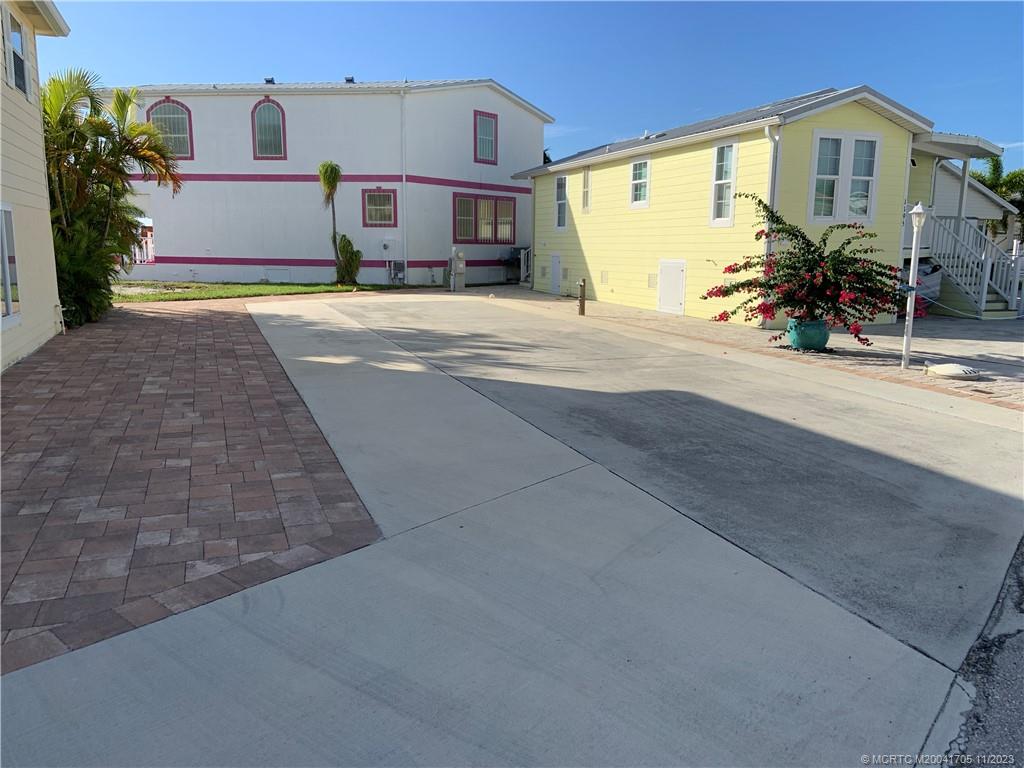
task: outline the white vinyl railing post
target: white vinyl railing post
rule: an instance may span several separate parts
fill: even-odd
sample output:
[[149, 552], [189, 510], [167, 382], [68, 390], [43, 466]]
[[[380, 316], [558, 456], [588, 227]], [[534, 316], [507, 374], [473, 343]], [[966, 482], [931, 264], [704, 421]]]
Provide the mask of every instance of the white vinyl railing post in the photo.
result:
[[1014, 298], [1014, 308], [1017, 309], [1019, 316], [1024, 308], [1024, 291], [1021, 286], [1022, 272], [1022, 268], [1021, 245], [1021, 240], [1014, 240], [1012, 249], [1013, 263], [1013, 279], [1012, 294]]

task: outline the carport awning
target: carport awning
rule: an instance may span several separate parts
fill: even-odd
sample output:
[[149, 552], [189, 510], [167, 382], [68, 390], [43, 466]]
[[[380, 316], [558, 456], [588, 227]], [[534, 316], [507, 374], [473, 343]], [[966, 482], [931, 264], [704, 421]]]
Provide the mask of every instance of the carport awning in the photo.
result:
[[996, 157], [1002, 156], [1003, 148], [981, 137], [947, 133], [916, 134], [913, 143], [913, 149], [945, 158], [958, 159]]

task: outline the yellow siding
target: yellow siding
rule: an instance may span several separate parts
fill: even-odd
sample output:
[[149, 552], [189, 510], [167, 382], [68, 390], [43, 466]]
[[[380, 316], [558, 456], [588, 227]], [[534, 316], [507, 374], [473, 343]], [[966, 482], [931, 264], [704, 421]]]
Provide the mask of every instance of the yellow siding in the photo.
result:
[[[657, 307], [657, 287], [649, 287], [649, 275], [657, 276], [660, 259], [686, 260], [685, 314], [706, 318], [732, 305], [719, 300], [701, 301], [698, 296], [709, 287], [724, 280], [723, 267], [761, 249], [754, 239], [753, 207], [748, 200], [737, 200], [732, 227], [710, 226], [714, 152], [715, 141], [651, 154], [649, 208], [630, 208], [630, 171], [634, 157], [591, 166], [591, 211], [582, 212], [583, 169], [568, 170], [568, 210], [566, 229], [555, 229], [555, 173], [535, 179], [535, 289], [551, 292], [551, 255], [559, 254], [561, 267], [568, 269], [568, 278], [560, 281], [559, 293], [575, 295], [577, 280], [586, 277], [589, 297], [650, 310]], [[770, 146], [762, 131], [740, 135], [737, 139], [735, 191], [767, 195]]]
[[924, 155], [912, 152], [912, 157], [917, 164], [916, 167], [911, 166], [907, 198], [907, 202], [912, 205], [919, 201], [926, 207], [932, 206], [932, 199], [933, 175], [935, 171], [935, 158], [930, 155]]
[[11, 208], [13, 214], [20, 314], [5, 320], [0, 345], [0, 364], [3, 368], [34, 350], [59, 329], [58, 300], [43, 147], [41, 118], [38, 103], [39, 84], [37, 77], [35, 38], [30, 19], [11, 6], [5, 4], [23, 25], [26, 61], [31, 99], [9, 85], [5, 70], [0, 87], [0, 133], [2, 137], [0, 153], [0, 201]]
[[803, 228], [813, 237], [820, 235], [826, 225], [812, 223], [809, 219], [809, 198], [814, 131], [818, 129], [879, 134], [881, 143], [875, 160], [880, 164], [874, 221], [865, 227], [879, 235], [873, 244], [885, 251], [877, 258], [894, 265], [901, 257], [901, 236], [904, 204], [906, 198], [910, 132], [860, 104], [850, 103], [801, 119], [783, 127], [781, 157], [777, 191], [778, 209], [787, 220]]

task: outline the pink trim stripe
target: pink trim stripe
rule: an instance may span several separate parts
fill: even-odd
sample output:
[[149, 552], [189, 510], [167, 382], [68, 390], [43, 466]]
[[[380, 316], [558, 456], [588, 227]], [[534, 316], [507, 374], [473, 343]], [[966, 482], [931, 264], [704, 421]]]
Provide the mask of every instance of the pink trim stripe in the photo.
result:
[[[279, 174], [259, 173], [184, 173], [180, 175], [183, 181], [206, 182], [290, 182], [319, 183], [318, 174], [295, 174], [283, 173]], [[451, 187], [467, 189], [503, 192], [530, 195], [532, 191], [531, 187], [526, 187], [413, 175], [407, 175], [406, 180], [411, 183], [426, 185]], [[342, 183], [363, 183], [402, 182], [402, 174], [343, 174]], [[144, 174], [131, 174], [131, 180], [142, 182], [148, 181]]]
[[523, 194], [532, 194], [532, 187], [527, 187], [480, 182], [411, 175], [406, 175], [409, 182], [428, 185], [455, 187], [466, 189], [494, 191]]
[[[336, 265], [332, 259], [295, 258], [274, 258], [195, 256], [155, 256], [153, 263], [162, 264], [227, 265], [277, 266], [298, 266], [332, 268]], [[446, 268], [449, 262], [443, 260], [410, 260], [407, 264], [409, 268]], [[504, 262], [498, 259], [467, 259], [467, 266], [481, 267], [502, 266]], [[386, 268], [387, 260], [362, 259], [361, 266], [367, 268]]]

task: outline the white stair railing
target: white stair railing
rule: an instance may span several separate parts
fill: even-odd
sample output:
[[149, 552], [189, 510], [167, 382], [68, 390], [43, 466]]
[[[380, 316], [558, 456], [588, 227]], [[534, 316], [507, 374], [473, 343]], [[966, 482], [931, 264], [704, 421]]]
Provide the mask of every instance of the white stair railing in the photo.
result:
[[945, 276], [958, 286], [971, 302], [982, 312], [987, 292], [988, 267], [984, 255], [973, 248], [952, 228], [945, 223], [950, 217], [935, 216], [932, 221], [930, 257], [941, 265]]
[[937, 222], [958, 234], [961, 241], [969, 250], [982, 258], [987, 271], [987, 280], [984, 281], [985, 293], [979, 296], [980, 302], [979, 306], [983, 311], [986, 296], [989, 290], [996, 293], [1006, 301], [1009, 309], [1014, 310], [1020, 306], [1020, 286], [1019, 267], [1016, 263], [1016, 259], [998, 246], [984, 231], [971, 221], [951, 216], [936, 216]]

